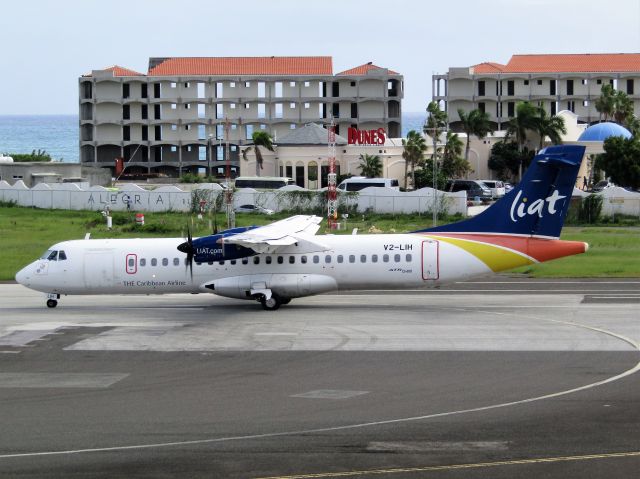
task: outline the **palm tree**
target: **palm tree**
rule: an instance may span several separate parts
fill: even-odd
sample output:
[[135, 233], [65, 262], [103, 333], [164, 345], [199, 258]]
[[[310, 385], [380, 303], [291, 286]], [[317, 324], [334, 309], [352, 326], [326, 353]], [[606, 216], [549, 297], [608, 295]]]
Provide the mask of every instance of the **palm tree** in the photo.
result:
[[625, 124], [624, 126], [631, 132], [634, 137], [637, 137], [640, 133], [640, 119], [634, 115], [632, 115], [632, 116], [626, 119]]
[[612, 85], [608, 84], [604, 84], [601, 89], [601, 94], [599, 98], [595, 102], [595, 109], [599, 112], [600, 116], [600, 121], [604, 115], [604, 122], [608, 121], [609, 117], [613, 115], [615, 108], [615, 91]]
[[[437, 141], [440, 135], [445, 129], [447, 126], [447, 115], [445, 111], [440, 110], [439, 104], [432, 100], [427, 107], [427, 111], [429, 115], [423, 128], [424, 133], [428, 134], [433, 139], [433, 163], [434, 169], [437, 168]], [[433, 174], [434, 181], [438, 174]]]
[[457, 110], [463, 130], [467, 135], [464, 158], [468, 162], [470, 149], [470, 136], [473, 135], [480, 139], [484, 138], [489, 134], [493, 133], [491, 126], [489, 115], [487, 113], [477, 109], [472, 110], [467, 114], [462, 108]]
[[[507, 138], [514, 137], [517, 144], [519, 153], [523, 153], [525, 144], [527, 140], [527, 131], [537, 131], [537, 127], [539, 114], [539, 108], [528, 102], [521, 102], [517, 104], [516, 111], [516, 116], [510, 119], [508, 123], [506, 135]], [[522, 179], [522, 162], [519, 168], [519, 178]]]
[[256, 176], [261, 176], [259, 171], [263, 169], [263, 158], [259, 147], [261, 146], [272, 152], [274, 151], [273, 142], [271, 135], [265, 131], [255, 131], [252, 135], [253, 146], [248, 147], [242, 151], [243, 159], [248, 162], [247, 152], [253, 149], [256, 157]]
[[544, 140], [547, 135], [553, 144], [562, 144], [562, 139], [561, 135], [568, 133], [563, 118], [556, 115], [548, 116], [546, 112], [543, 108], [539, 108], [538, 114], [537, 125], [536, 129], [540, 137], [539, 149], [543, 149]]
[[359, 157], [360, 161], [359, 168], [364, 176], [371, 178], [378, 177], [381, 175], [383, 167], [382, 162], [379, 156], [377, 155], [361, 154]]
[[404, 147], [402, 155], [405, 160], [405, 189], [407, 188], [408, 166], [411, 165], [412, 188], [413, 186], [415, 189], [415, 166], [420, 164], [424, 157], [424, 152], [426, 151], [427, 147], [425, 139], [421, 134], [414, 130], [412, 130], [407, 133], [407, 138], [401, 140]]
[[634, 107], [633, 100], [631, 100], [625, 92], [619, 90], [614, 93], [614, 102], [613, 117], [616, 122], [621, 125], [626, 124], [628, 118], [632, 117], [634, 113]]
[[468, 161], [462, 157], [463, 143], [457, 134], [448, 130], [446, 143], [443, 150], [443, 158], [442, 169], [447, 178], [459, 178], [464, 176], [472, 170]]

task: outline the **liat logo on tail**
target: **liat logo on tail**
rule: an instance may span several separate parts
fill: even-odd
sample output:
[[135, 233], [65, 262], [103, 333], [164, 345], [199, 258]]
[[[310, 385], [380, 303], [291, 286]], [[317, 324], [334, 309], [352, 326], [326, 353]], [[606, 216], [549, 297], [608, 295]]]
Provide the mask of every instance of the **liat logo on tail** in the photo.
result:
[[532, 202], [527, 207], [527, 196], [521, 199], [523, 192], [521, 189], [513, 200], [510, 210], [511, 221], [516, 222], [525, 216], [537, 214], [542, 219], [545, 207], [545, 203], [547, 203], [547, 210], [548, 214], [553, 215], [557, 212], [556, 205], [558, 201], [566, 198], [566, 196], [560, 195], [559, 191], [556, 189], [552, 194], [544, 199], [540, 198]]
[[471, 233], [530, 236], [549, 238], [559, 238], [579, 170], [586, 148], [580, 145], [560, 145], [547, 147], [535, 156], [516, 189], [512, 191], [480, 214], [462, 221], [419, 230], [422, 232]]

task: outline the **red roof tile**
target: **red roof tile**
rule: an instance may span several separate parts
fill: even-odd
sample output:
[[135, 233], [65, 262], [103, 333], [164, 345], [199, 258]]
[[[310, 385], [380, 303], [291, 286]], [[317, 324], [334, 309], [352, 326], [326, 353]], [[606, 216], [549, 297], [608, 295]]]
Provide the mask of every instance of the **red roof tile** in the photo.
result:
[[[100, 70], [105, 71], [109, 71], [113, 72], [113, 77], [128, 76], [144, 76], [144, 74], [116, 65], [106, 68]], [[89, 73], [82, 76], [90, 77], [92, 73]]]
[[499, 73], [504, 71], [505, 65], [493, 62], [485, 62], [473, 66], [474, 72], [475, 74], [484, 73]]
[[[370, 62], [369, 63], [358, 66], [348, 70], [342, 72], [336, 74], [338, 75], [362, 75], [366, 74], [369, 70], [376, 69], [383, 69], [383, 68], [375, 65]], [[398, 75], [398, 73], [392, 70], [388, 70], [388, 73], [392, 75]]]
[[634, 53], [620, 53], [616, 54], [560, 54], [538, 55], [513, 55], [506, 67], [505, 72], [616, 72], [640, 71], [640, 54]]
[[332, 57], [324, 57], [187, 57], [169, 58], [162, 60], [154, 66], [149, 67], [148, 76], [205, 75], [332, 75]]
[[635, 72], [640, 71], [640, 53], [592, 54], [543, 54], [513, 55], [506, 65], [488, 62], [473, 66], [475, 73], [560, 73], [583, 72]]

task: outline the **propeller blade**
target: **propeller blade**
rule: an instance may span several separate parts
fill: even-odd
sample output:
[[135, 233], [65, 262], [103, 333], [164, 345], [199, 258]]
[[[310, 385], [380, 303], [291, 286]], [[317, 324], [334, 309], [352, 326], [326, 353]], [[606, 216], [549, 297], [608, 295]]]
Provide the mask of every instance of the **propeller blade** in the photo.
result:
[[185, 268], [187, 266], [190, 270], [190, 276], [193, 281], [193, 261], [195, 250], [193, 244], [193, 240], [190, 227], [188, 225], [187, 232], [187, 241], [181, 244], [177, 247], [178, 251], [186, 254], [187, 255]]

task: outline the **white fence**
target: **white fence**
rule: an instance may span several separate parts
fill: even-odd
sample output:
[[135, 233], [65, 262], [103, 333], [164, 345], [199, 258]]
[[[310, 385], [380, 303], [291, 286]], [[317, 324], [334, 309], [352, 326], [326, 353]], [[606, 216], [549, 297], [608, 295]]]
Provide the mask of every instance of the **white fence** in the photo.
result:
[[[609, 187], [598, 193], [603, 196], [602, 216], [613, 217], [620, 215], [640, 217], [640, 193], [628, 191], [620, 187]], [[574, 188], [574, 196], [586, 197], [590, 194]]]
[[[137, 185], [128, 185], [110, 189], [99, 186], [95, 186], [84, 189], [73, 183], [53, 184], [39, 184], [30, 189], [21, 180], [12, 185], [0, 180], [0, 200], [24, 206], [48, 209], [86, 210], [103, 211], [107, 205], [113, 211], [147, 211], [151, 212], [174, 211], [191, 211], [192, 191], [182, 189], [175, 186], [162, 186], [152, 190], [147, 190]], [[368, 210], [379, 213], [424, 213], [431, 211], [434, 199], [433, 190], [428, 188], [406, 193], [387, 188], [366, 188], [354, 196], [340, 195], [342, 205], [355, 208], [361, 213]], [[313, 192], [306, 195], [296, 195], [295, 191], [309, 192], [296, 186], [292, 186], [273, 191], [258, 191], [251, 189], [239, 189], [234, 194], [234, 205], [255, 204], [278, 211], [304, 209], [305, 205], [301, 198], [314, 196]], [[466, 215], [466, 196], [464, 192], [448, 193], [438, 191], [435, 197], [438, 210], [452, 214], [459, 213]], [[223, 191], [218, 184], [207, 184], [194, 187], [198, 190], [212, 192], [204, 196], [214, 197]], [[315, 197], [317, 207], [319, 196], [319, 192]]]
[[[192, 191], [174, 186], [161, 186], [150, 191], [134, 184], [112, 189], [96, 186], [84, 188], [72, 183], [52, 184], [39, 184], [30, 189], [21, 180], [12, 185], [0, 180], [0, 201], [14, 202], [19, 205], [47, 209], [87, 210], [102, 211], [108, 205], [112, 211], [123, 211], [128, 210], [146, 212], [179, 211], [191, 211]], [[426, 188], [411, 192], [401, 192], [388, 188], [366, 188], [354, 196], [339, 194], [341, 208], [355, 209], [359, 212], [371, 211], [378, 213], [426, 213], [432, 211], [434, 189]], [[303, 211], [310, 207], [325, 208], [319, 192], [311, 192], [296, 186], [290, 186], [274, 191], [257, 191], [249, 188], [237, 190], [234, 194], [234, 205], [255, 204], [278, 211], [282, 210]], [[603, 190], [603, 216], [613, 216], [622, 215], [640, 217], [640, 193], [631, 192], [618, 187]], [[468, 211], [465, 192], [450, 193], [438, 191], [435, 198], [438, 211], [453, 214], [459, 213], [466, 216]], [[217, 184], [192, 185], [197, 190], [208, 192], [204, 195], [213, 198], [224, 190]], [[583, 197], [589, 195], [575, 188], [573, 195]], [[296, 191], [308, 193], [296, 195]], [[305, 202], [304, 198], [313, 199]]]

